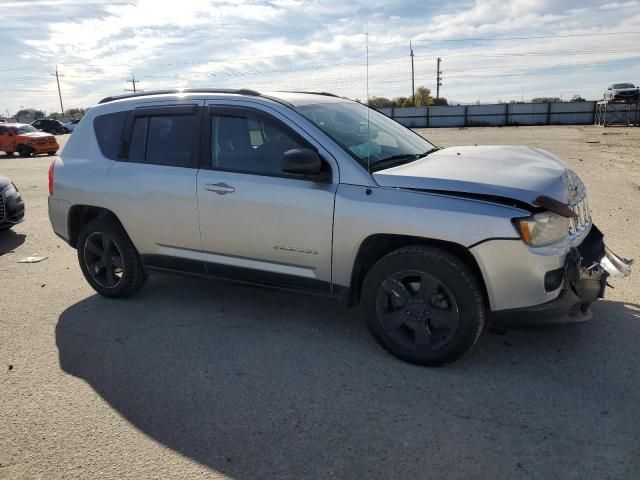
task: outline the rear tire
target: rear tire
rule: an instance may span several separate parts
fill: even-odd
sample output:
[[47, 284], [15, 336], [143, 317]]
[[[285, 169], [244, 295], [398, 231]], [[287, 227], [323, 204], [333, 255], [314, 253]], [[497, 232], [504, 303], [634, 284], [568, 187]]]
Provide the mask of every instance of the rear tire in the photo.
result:
[[132, 295], [144, 284], [146, 277], [140, 257], [135, 247], [124, 230], [116, 223], [107, 219], [96, 219], [84, 226], [80, 232], [78, 239], [77, 248], [79, 263], [86, 280], [97, 293], [110, 298], [120, 298]]
[[467, 266], [457, 257], [441, 249], [431, 247], [413, 246], [399, 249], [388, 254], [373, 265], [364, 279], [362, 298], [368, 327], [376, 340], [393, 355], [405, 361], [424, 366], [436, 366], [452, 362], [463, 356], [475, 343], [483, 330], [485, 322], [485, 309], [483, 295], [476, 279]]
[[20, 157], [27, 157], [31, 156], [31, 152], [29, 148], [24, 145], [19, 145], [17, 151]]
[[13, 156], [14, 154], [14, 152], [12, 151], [5, 151], [5, 154], [8, 156]]

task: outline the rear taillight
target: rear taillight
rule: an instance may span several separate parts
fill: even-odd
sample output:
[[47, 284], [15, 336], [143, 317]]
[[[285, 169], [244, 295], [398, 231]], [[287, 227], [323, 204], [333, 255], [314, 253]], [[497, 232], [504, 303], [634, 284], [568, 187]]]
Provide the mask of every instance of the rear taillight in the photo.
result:
[[53, 160], [50, 165], [48, 172], [48, 187], [49, 195], [52, 196], [53, 194], [53, 190], [54, 170], [55, 160]]

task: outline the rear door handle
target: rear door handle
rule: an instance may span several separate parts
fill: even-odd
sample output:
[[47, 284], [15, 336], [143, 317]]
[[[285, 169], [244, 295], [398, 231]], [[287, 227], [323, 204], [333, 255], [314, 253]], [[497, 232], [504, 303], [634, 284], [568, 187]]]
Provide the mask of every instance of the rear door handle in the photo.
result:
[[204, 187], [207, 191], [211, 191], [216, 193], [222, 195], [235, 192], [235, 188], [230, 186], [223, 182], [213, 184], [205, 184]]

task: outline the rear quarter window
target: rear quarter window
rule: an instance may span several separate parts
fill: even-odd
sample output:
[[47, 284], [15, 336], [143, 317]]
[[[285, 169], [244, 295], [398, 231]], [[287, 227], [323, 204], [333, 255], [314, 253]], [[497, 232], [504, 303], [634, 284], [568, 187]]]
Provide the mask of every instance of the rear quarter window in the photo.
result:
[[108, 158], [113, 160], [117, 160], [121, 141], [122, 133], [128, 113], [127, 111], [123, 111], [97, 116], [94, 120], [94, 128], [97, 140], [102, 154]]

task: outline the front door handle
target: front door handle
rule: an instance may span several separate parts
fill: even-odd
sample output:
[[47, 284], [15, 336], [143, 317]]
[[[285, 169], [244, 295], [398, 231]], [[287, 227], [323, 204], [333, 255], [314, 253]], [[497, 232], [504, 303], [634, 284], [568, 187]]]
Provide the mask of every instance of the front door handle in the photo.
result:
[[235, 188], [230, 186], [223, 182], [219, 183], [213, 184], [205, 184], [204, 187], [207, 191], [211, 191], [216, 193], [222, 195], [235, 192]]

